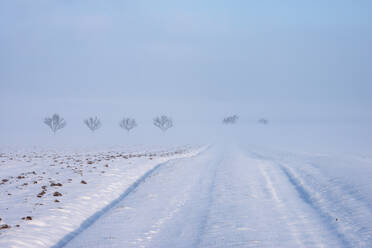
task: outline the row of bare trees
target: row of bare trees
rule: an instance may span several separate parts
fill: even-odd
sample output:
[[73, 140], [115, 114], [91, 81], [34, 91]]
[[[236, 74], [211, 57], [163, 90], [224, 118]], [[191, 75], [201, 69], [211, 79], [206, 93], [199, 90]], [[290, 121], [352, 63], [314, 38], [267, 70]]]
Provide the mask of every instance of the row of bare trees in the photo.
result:
[[[66, 126], [66, 121], [61, 117], [57, 114], [55, 114], [51, 117], [46, 117], [43, 122], [51, 129], [54, 134], [59, 130]], [[157, 127], [164, 132], [173, 127], [173, 119], [165, 115], [161, 115], [153, 119], [153, 124]], [[84, 120], [85, 125], [93, 132], [94, 132], [102, 126], [101, 120], [97, 117], [90, 117]], [[137, 123], [135, 119], [131, 118], [124, 118], [119, 122], [119, 126], [123, 129], [129, 132], [134, 128], [137, 127]], [[223, 124], [228, 125], [234, 124], [238, 121], [239, 117], [238, 115], [226, 116], [222, 121]], [[267, 125], [269, 120], [262, 118], [257, 121], [261, 124]]]
[[[60, 115], [54, 114], [53, 116], [44, 118], [44, 122], [51, 130], [55, 134], [59, 130], [65, 127], [67, 123]], [[161, 115], [153, 119], [153, 124], [157, 127], [164, 132], [168, 130], [169, 128], [173, 127], [173, 122], [172, 118], [165, 115]], [[84, 124], [93, 132], [97, 131], [102, 125], [102, 121], [97, 117], [90, 117], [84, 120]], [[133, 118], [123, 118], [119, 123], [119, 127], [129, 132], [134, 128], [137, 127], [137, 121]]]

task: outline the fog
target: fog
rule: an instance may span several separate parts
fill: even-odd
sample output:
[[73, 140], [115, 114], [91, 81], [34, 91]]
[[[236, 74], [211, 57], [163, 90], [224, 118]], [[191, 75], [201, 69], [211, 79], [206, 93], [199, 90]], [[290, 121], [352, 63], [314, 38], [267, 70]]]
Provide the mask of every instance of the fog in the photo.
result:
[[[255, 145], [261, 145], [282, 149], [324, 152], [343, 151], [369, 152], [372, 145], [372, 72], [371, 67], [372, 45], [372, 1], [323, 0], [309, 1], [164, 1], [128, 1], [108, 0], [75, 1], [13, 0], [0, 2], [0, 146], [57, 145], [65, 146], [98, 145], [161, 144], [201, 144], [234, 139]], [[43, 122], [44, 117], [57, 113], [66, 119], [68, 125], [54, 136]], [[162, 114], [172, 116], [175, 127], [164, 133], [152, 125], [152, 118]], [[123, 116], [137, 119], [138, 127], [129, 133], [119, 128], [118, 123]], [[82, 120], [91, 116], [101, 117], [103, 127], [92, 134]], [[223, 126], [221, 120], [232, 113], [241, 116], [236, 125]], [[261, 125], [256, 122], [263, 117], [269, 119], [269, 125]]]

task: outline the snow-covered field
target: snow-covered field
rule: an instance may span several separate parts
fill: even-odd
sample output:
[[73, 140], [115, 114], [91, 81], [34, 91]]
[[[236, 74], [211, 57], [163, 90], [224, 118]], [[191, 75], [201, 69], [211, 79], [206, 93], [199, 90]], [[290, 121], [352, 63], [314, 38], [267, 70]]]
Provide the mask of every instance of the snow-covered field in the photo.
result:
[[253, 147], [233, 145], [215, 145], [208, 147], [194, 148], [186, 147], [164, 150], [101, 151], [72, 153], [68, 152], [32, 151], [27, 152], [4, 150], [1, 154], [0, 174], [2, 181], [0, 188], [0, 225], [7, 224], [11, 227], [0, 230], [0, 247], [297, 247], [372, 247], [372, 156], [349, 155], [333, 156], [285, 152]]
[[36, 149], [27, 150], [3, 149], [0, 153], [0, 247], [49, 247], [53, 245], [66, 235], [75, 230], [86, 220], [120, 197], [125, 191], [129, 192], [130, 188], [150, 171], [160, 164], [173, 159], [193, 156], [199, 152], [200, 148], [179, 147], [171, 149], [146, 149], [142, 148], [78, 151], [59, 151]]

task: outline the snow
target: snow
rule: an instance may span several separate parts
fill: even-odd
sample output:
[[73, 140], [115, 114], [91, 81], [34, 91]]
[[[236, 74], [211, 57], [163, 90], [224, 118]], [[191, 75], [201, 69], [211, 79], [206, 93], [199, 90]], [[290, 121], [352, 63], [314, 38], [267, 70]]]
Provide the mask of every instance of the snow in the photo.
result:
[[[193, 156], [198, 153], [200, 148], [181, 147], [169, 149], [141, 149], [124, 151], [120, 149], [107, 151], [87, 151], [83, 152], [67, 151], [58, 152], [49, 150], [32, 150], [28, 151], [5, 149], [1, 152], [0, 165], [0, 226], [7, 224], [10, 228], [0, 230], [0, 247], [49, 247], [55, 244], [62, 238], [77, 229], [87, 219], [117, 199], [124, 191], [128, 189], [145, 174], [158, 165], [173, 159], [184, 157]], [[40, 197], [36, 196], [42, 192], [45, 187], [45, 194]], [[63, 196], [54, 196], [54, 192], [59, 192]], [[30, 216], [32, 220], [21, 219]]]
[[[57, 160], [66, 161], [70, 157], [84, 161], [82, 176], [64, 164], [50, 166], [56, 155], [49, 152], [32, 151], [25, 157], [7, 151], [2, 153], [1, 178], [12, 178], [1, 186], [0, 217], [13, 228], [0, 230], [0, 247], [210, 247], [372, 247], [372, 195], [371, 191], [372, 156], [347, 154], [335, 156], [286, 152], [241, 145], [215, 145], [208, 148], [181, 148], [182, 153], [172, 154], [168, 151], [151, 152], [159, 155], [150, 160], [148, 156], [124, 159], [121, 152], [69, 153], [59, 154]], [[24, 182], [35, 180], [43, 171], [47, 172], [41, 182], [35, 185], [21, 186]], [[35, 197], [43, 184], [48, 184], [47, 194], [40, 198]], [[64, 185], [52, 190], [48, 183], [53, 180]], [[62, 193], [62, 197], [53, 197], [52, 193], [57, 190]], [[31, 172], [22, 179], [15, 178], [22, 173]], [[104, 167], [106, 157], [110, 158], [109, 167]], [[131, 154], [146, 154], [150, 152], [137, 151]], [[20, 220], [27, 216], [32, 216], [33, 220]], [[33, 157], [28, 166], [23, 166], [29, 158]], [[60, 203], [53, 203], [55, 198], [60, 199]], [[81, 179], [86, 180], [87, 184], [80, 184]], [[35, 206], [35, 202], [45, 204]], [[160, 158], [165, 152], [169, 155]], [[95, 162], [88, 166], [87, 161]], [[68, 184], [68, 178], [74, 179]], [[179, 147], [171, 151], [179, 151]]]

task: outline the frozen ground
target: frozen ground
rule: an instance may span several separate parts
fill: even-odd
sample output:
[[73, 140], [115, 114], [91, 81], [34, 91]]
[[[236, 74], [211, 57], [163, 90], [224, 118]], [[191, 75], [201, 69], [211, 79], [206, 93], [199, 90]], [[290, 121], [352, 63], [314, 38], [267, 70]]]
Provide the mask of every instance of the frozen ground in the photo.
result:
[[[1, 218], [13, 225], [10, 229], [1, 230], [0, 247], [91, 247], [368, 247], [372, 247], [372, 160], [370, 156], [341, 156], [333, 157], [316, 154], [296, 154], [252, 147], [229, 145], [216, 145], [205, 149], [182, 149], [182, 153], [172, 154], [151, 160], [147, 157], [125, 159], [121, 157], [113, 159], [108, 168], [104, 167], [105, 161], [97, 161], [97, 156], [103, 160], [107, 155], [95, 155], [94, 164], [86, 165], [84, 156], [83, 177], [69, 168], [71, 176], [75, 176], [70, 184], [66, 179], [70, 177], [65, 174], [62, 188], [49, 186], [46, 195], [40, 198], [35, 197], [35, 189], [28, 194], [28, 187], [22, 186], [23, 179], [16, 178], [24, 167], [20, 166], [18, 171], [12, 168], [21, 162], [9, 163], [9, 153], [2, 154], [2, 159], [7, 160], [0, 166], [2, 178], [9, 178], [12, 173], [13, 186], [6, 181], [1, 187]], [[27, 177], [37, 178], [42, 171], [33, 176], [31, 166]], [[60, 197], [53, 197], [52, 193], [57, 190], [64, 194]], [[25, 215], [34, 215], [32, 220], [20, 220]], [[88, 184], [81, 184], [80, 180], [86, 177]], [[92, 166], [97, 163], [100, 167], [95, 170]], [[63, 199], [58, 203], [54, 203], [53, 199]], [[56, 169], [45, 164], [45, 168]], [[55, 175], [54, 170], [47, 175]], [[92, 185], [91, 191], [85, 189]], [[13, 226], [20, 222], [19, 228]], [[131, 159], [136, 161], [130, 166]], [[6, 196], [12, 190], [12, 196]], [[46, 177], [44, 184], [50, 180]]]

